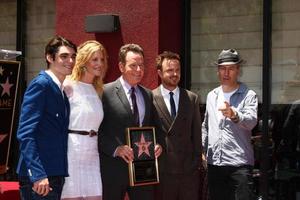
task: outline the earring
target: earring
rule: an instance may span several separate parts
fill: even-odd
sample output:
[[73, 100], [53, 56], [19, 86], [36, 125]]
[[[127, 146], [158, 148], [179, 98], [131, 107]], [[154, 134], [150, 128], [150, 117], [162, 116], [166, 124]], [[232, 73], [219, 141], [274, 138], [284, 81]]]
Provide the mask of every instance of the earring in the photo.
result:
[[82, 70], [80, 71], [85, 72], [86, 71], [86, 67], [84, 66], [83, 66], [79, 68]]

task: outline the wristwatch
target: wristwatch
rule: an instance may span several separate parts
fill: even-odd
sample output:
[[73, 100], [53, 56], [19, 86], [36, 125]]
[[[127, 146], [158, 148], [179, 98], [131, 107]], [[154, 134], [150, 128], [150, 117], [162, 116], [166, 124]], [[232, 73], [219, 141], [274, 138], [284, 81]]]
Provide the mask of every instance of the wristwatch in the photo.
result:
[[237, 123], [239, 120], [239, 116], [237, 112], [235, 110], [234, 112], [234, 116], [230, 118], [232, 122], [233, 121], [235, 123]]

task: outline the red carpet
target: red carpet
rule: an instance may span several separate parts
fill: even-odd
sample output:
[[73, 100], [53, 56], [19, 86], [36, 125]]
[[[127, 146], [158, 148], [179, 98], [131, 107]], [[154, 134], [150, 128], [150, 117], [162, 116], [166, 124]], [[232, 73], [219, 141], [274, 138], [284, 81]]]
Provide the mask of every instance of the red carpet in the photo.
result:
[[19, 192], [19, 186], [18, 182], [0, 182], [0, 200], [18, 200], [20, 199]]

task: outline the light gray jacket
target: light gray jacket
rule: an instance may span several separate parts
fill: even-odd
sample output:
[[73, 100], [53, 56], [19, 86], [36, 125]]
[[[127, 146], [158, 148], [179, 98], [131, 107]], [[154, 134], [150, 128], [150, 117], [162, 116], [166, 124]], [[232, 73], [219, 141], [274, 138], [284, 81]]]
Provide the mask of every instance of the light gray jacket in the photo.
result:
[[256, 93], [248, 88], [245, 84], [241, 83], [238, 89], [231, 97], [229, 102], [232, 108], [237, 112], [239, 119], [237, 123], [233, 122], [228, 117], [220, 120], [217, 116], [218, 109], [217, 104], [220, 92], [222, 90], [221, 85], [210, 92], [207, 97], [205, 118], [202, 124], [202, 141], [203, 149], [206, 153], [208, 164], [220, 166], [231, 166], [254, 165], [254, 156], [251, 141], [251, 131], [257, 123], [257, 117], [258, 101]]

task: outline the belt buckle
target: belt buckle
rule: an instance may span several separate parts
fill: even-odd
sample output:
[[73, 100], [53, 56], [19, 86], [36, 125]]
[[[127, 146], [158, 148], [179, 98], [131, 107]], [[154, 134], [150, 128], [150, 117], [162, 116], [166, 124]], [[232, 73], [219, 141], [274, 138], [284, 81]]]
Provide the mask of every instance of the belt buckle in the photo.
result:
[[93, 130], [92, 129], [89, 133], [89, 137], [92, 137], [97, 135], [97, 133]]

